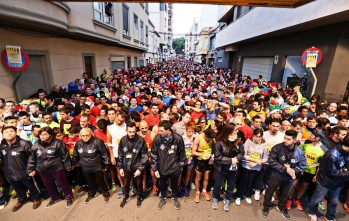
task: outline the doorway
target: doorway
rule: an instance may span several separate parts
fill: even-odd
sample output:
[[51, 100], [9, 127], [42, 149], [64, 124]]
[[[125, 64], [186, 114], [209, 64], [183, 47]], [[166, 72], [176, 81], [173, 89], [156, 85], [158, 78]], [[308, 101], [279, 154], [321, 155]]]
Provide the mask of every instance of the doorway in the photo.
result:
[[88, 78], [93, 78], [94, 76], [94, 56], [83, 55], [85, 56], [83, 56], [84, 64], [84, 70], [85, 72], [88, 76]]
[[30, 64], [27, 70], [23, 71], [16, 85], [16, 88], [18, 96], [19, 101], [30, 98], [33, 95], [37, 93], [38, 89], [43, 89], [48, 92], [50, 88], [50, 81], [48, 77], [47, 73], [45, 73], [45, 70], [47, 70], [45, 60], [46, 62], [46, 59], [44, 55], [27, 55], [29, 56]]

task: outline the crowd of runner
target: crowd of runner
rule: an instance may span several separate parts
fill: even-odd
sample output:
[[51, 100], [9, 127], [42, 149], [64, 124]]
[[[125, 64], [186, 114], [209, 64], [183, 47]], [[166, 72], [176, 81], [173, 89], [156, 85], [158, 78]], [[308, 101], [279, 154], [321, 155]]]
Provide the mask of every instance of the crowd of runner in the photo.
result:
[[97, 79], [89, 78], [85, 72], [82, 79], [77, 79], [64, 87], [55, 85], [50, 94], [41, 88], [28, 99], [17, 104], [9, 100], [0, 99], [1, 132], [0, 157], [1, 170], [0, 177], [0, 208], [3, 209], [11, 194], [16, 196], [17, 202], [11, 211], [16, 212], [29, 200], [33, 201], [33, 210], [40, 206], [42, 198], [50, 198], [47, 208], [64, 198], [68, 209], [73, 203], [73, 199], [87, 191], [86, 203], [90, 203], [98, 192], [109, 202], [110, 192], [121, 200], [120, 207], [124, 207], [132, 196], [136, 196], [136, 207], [141, 207], [145, 190], [159, 196], [159, 210], [166, 205], [168, 192], [175, 208], [180, 209], [179, 197], [191, 197], [195, 202], [210, 201], [213, 209], [217, 210], [223, 198], [223, 211], [228, 211], [232, 202], [240, 206], [243, 199], [248, 205], [260, 200], [264, 194], [262, 213], [265, 218], [275, 205], [286, 219], [291, 219], [287, 211], [295, 207], [301, 211], [306, 204], [310, 220], [317, 220], [318, 209], [327, 210], [324, 220], [334, 220], [339, 199], [345, 211], [349, 213], [349, 170], [348, 102], [331, 102], [324, 100], [317, 94], [308, 99], [301, 94], [299, 86], [294, 88], [268, 81], [260, 76], [256, 79], [239, 75], [230, 70], [208, 66], [182, 60], [171, 60], [163, 63], [109, 73], [105, 70]]

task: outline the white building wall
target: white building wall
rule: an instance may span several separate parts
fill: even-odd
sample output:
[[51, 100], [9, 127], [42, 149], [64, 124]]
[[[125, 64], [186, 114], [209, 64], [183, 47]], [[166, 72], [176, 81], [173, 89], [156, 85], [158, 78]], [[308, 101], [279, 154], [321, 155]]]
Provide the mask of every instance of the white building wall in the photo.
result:
[[243, 16], [234, 22], [228, 25], [227, 27], [217, 34], [216, 47], [221, 47], [255, 37], [295, 26], [300, 24], [319, 19], [323, 19], [327, 16], [344, 12], [349, 11], [349, 0], [318, 0], [294, 9], [282, 8], [276, 8], [258, 7], [253, 9], [244, 16]]

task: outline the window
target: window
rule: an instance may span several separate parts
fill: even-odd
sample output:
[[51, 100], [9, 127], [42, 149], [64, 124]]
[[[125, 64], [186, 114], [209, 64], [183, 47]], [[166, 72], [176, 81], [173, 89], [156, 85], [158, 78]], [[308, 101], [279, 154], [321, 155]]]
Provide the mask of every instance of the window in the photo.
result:
[[149, 44], [148, 43], [148, 26], [146, 26], [145, 29], [145, 43]]
[[143, 21], [140, 21], [140, 38], [141, 42], [144, 42], [144, 25]]
[[160, 3], [160, 11], [165, 11], [166, 3]]
[[[99, 2], [95, 2], [93, 3], [94, 11], [94, 19], [98, 21], [102, 22], [108, 25], [113, 26], [113, 15], [109, 16], [106, 13], [106, 8], [108, 3]], [[113, 13], [113, 8], [111, 5], [112, 8], [111, 9]]]
[[216, 37], [214, 36], [215, 37], [211, 37], [210, 40], [210, 50], [214, 50], [215, 48], [215, 43]]
[[123, 34], [128, 35], [129, 35], [129, 10], [127, 6], [125, 5], [123, 5]]
[[134, 39], [138, 39], [139, 38], [138, 33], [138, 16], [134, 14], [134, 31], [133, 35]]

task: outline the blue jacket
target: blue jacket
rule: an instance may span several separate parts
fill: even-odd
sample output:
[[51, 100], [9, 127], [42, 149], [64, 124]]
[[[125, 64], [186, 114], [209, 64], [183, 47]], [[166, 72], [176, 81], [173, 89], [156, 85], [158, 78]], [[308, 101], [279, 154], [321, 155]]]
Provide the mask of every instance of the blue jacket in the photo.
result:
[[320, 165], [319, 170], [317, 177], [317, 181], [323, 186], [330, 189], [335, 189], [342, 186], [345, 182], [345, 181], [349, 179], [349, 153], [343, 149], [341, 143], [333, 148], [327, 151], [320, 161]]
[[281, 143], [276, 145], [275, 145], [270, 152], [269, 157], [269, 162], [272, 172], [279, 175], [281, 179], [287, 181], [292, 182], [292, 178], [291, 177], [286, 171], [287, 169], [286, 164], [289, 164], [291, 169], [295, 170], [296, 175], [300, 175], [304, 170], [306, 166], [306, 160], [304, 152], [300, 149], [300, 147], [296, 145], [293, 149], [290, 149], [283, 144], [285, 143]]

